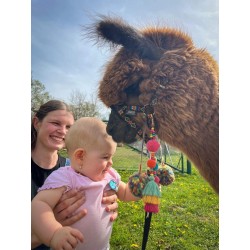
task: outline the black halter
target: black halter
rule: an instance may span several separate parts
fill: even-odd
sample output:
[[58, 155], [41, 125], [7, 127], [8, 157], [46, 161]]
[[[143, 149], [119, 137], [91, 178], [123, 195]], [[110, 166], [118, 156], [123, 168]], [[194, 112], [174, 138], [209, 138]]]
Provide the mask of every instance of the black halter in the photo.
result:
[[[149, 128], [150, 129], [155, 126], [155, 122], [156, 122], [154, 115], [155, 115], [153, 106], [157, 103], [157, 98], [156, 98], [152, 100], [150, 104], [142, 105], [144, 106], [134, 105], [129, 105], [123, 104], [117, 105], [113, 105], [110, 107], [122, 120], [130, 125], [130, 127], [136, 130], [136, 132], [140, 139], [143, 139], [143, 132], [141, 128], [136, 125], [132, 118], [134, 116], [138, 113], [142, 113], [146, 116], [148, 129]], [[145, 141], [146, 143], [149, 139], [146, 134], [145, 137]]]

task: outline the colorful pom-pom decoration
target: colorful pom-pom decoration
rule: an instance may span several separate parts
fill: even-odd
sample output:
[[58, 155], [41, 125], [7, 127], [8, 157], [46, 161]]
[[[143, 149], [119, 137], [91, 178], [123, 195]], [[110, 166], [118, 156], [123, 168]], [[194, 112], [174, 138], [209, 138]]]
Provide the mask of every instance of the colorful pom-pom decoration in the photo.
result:
[[154, 159], [149, 159], [147, 162], [147, 166], [152, 169], [155, 168], [155, 167], [157, 163], [158, 162]]
[[151, 139], [147, 142], [146, 146], [150, 156], [146, 163], [148, 168], [146, 173], [142, 174], [140, 172], [130, 176], [129, 181], [129, 187], [131, 191], [136, 197], [140, 197], [144, 202], [144, 209], [146, 212], [157, 213], [159, 210], [160, 198], [161, 196], [160, 185], [166, 186], [172, 183], [175, 179], [174, 174], [172, 168], [171, 168], [163, 163], [159, 166], [157, 162], [156, 153], [160, 147], [160, 143], [156, 139], [155, 130], [152, 127], [150, 137]]
[[145, 174], [136, 173], [129, 177], [129, 183], [128, 181], [129, 187], [133, 195], [137, 197], [142, 197], [142, 192], [145, 186], [148, 181], [148, 176], [144, 173]]
[[157, 152], [160, 146], [160, 144], [157, 140], [153, 139], [152, 139], [148, 141], [146, 145], [147, 148], [149, 152]]
[[156, 162], [155, 168], [154, 166], [153, 170], [155, 171], [158, 170], [159, 166]]
[[159, 209], [159, 206], [161, 194], [157, 183], [155, 181], [155, 177], [152, 175], [148, 178], [149, 180], [142, 192], [143, 197], [142, 198], [145, 204], [144, 209], [147, 212], [158, 213]]
[[128, 184], [131, 191], [134, 196], [142, 198], [144, 204], [145, 216], [144, 233], [143, 238], [142, 249], [144, 250], [146, 249], [146, 245], [150, 223], [152, 213], [159, 213], [159, 208], [161, 193], [161, 185], [166, 186], [171, 184], [175, 179], [174, 173], [171, 167], [167, 166], [163, 161], [159, 166], [157, 162], [156, 153], [160, 147], [160, 143], [156, 139], [156, 134], [154, 130], [154, 120], [152, 114], [148, 114], [147, 117], [151, 122], [150, 139], [146, 144], [147, 149], [149, 154], [149, 158], [147, 161], [147, 169], [146, 173], [142, 174], [141, 171], [141, 163], [139, 167], [139, 172], [134, 174], [130, 176]]
[[163, 164], [162, 168], [160, 168], [156, 171], [156, 175], [160, 180], [160, 184], [164, 186], [170, 185], [175, 179], [175, 176], [173, 171], [172, 168], [164, 164]]

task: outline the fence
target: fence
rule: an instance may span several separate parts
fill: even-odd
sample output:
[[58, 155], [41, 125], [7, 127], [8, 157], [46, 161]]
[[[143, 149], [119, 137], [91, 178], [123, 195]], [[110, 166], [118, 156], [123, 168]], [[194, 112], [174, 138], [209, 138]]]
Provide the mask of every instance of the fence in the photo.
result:
[[[146, 162], [148, 159], [148, 153], [145, 144], [142, 145], [142, 141], [140, 141], [130, 144], [118, 144], [118, 148], [113, 160], [114, 164], [114, 167], [121, 170], [125, 169], [134, 171], [138, 170], [140, 163], [146, 169]], [[163, 142], [161, 142], [161, 146], [156, 155], [158, 162], [164, 161], [164, 163], [170, 166], [175, 170], [180, 172], [185, 173], [191, 174], [191, 164], [189, 160], [178, 150], [170, 146]]]

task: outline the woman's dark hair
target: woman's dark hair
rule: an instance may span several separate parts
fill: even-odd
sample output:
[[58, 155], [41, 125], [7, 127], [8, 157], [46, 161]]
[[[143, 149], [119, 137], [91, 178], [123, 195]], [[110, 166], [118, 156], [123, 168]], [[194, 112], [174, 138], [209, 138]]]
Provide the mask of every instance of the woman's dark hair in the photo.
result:
[[[35, 111], [34, 117], [37, 117], [40, 122], [47, 116], [47, 114], [53, 111], [60, 110], [65, 110], [71, 112], [70, 108], [67, 104], [62, 101], [58, 100], [51, 100], [41, 105], [38, 111]], [[32, 119], [31, 128], [31, 149], [32, 151], [35, 147], [37, 139], [37, 132], [33, 124], [33, 120]]]

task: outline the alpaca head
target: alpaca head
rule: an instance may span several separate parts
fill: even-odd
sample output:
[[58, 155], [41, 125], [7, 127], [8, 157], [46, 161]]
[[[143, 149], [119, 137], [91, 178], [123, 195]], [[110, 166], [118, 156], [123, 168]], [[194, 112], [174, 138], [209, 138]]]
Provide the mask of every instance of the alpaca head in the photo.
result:
[[[123, 99], [117, 104], [111, 106], [111, 112], [108, 123], [107, 127], [107, 131], [113, 138], [117, 142], [121, 142], [130, 143], [134, 142], [138, 139], [142, 139], [144, 131], [146, 134], [144, 135], [144, 139], [146, 142], [149, 136], [146, 135], [150, 133], [149, 128], [151, 124], [148, 123], [154, 122], [154, 128], [158, 130], [158, 125], [153, 118], [154, 109], [153, 108], [153, 102], [146, 105], [141, 105], [139, 98], [140, 95], [139, 84], [134, 84], [124, 90], [123, 95]], [[147, 117], [152, 114], [151, 120]]]
[[[122, 117], [123, 116], [119, 115], [119, 110], [123, 108], [125, 104], [126, 105], [137, 105], [139, 104], [138, 95], [139, 95], [138, 90], [138, 84], [136, 84], [129, 87], [123, 91], [122, 99], [120, 99], [119, 103], [116, 104], [111, 106], [112, 107], [111, 112], [107, 126], [107, 131], [113, 138], [116, 142], [120, 142], [131, 143], [135, 141], [137, 136], [137, 132], [135, 128], [131, 127]], [[126, 116], [129, 115], [127, 114], [128, 110], [124, 110]], [[142, 126], [139, 123], [135, 126]], [[131, 117], [131, 121], [134, 117], [129, 116], [127, 117]]]
[[[106, 42], [113, 46], [119, 46], [118, 50], [114, 57], [106, 66], [104, 75], [99, 86], [99, 97], [104, 104], [108, 107], [127, 105], [137, 105], [142, 106], [151, 104], [156, 97], [160, 100], [166, 100], [170, 99], [178, 105], [177, 97], [181, 95], [178, 91], [186, 92], [182, 87], [184, 77], [188, 77], [192, 73], [189, 68], [183, 69], [186, 62], [186, 55], [195, 49], [191, 38], [187, 35], [179, 30], [166, 27], [147, 27], [140, 31], [130, 26], [120, 19], [102, 16], [100, 20], [96, 22], [91, 31], [91, 35], [95, 38], [97, 42]], [[107, 128], [108, 133], [112, 135], [113, 139], [118, 142], [122, 141], [129, 143], [136, 140], [137, 131], [129, 125], [112, 109]], [[137, 127], [146, 128], [146, 134], [149, 130], [146, 125], [147, 120], [145, 114], [139, 113], [130, 118], [135, 122]], [[197, 65], [202, 69], [203, 66], [198, 61]], [[190, 76], [190, 87], [192, 87], [192, 79]], [[156, 130], [160, 128], [160, 123]]]

